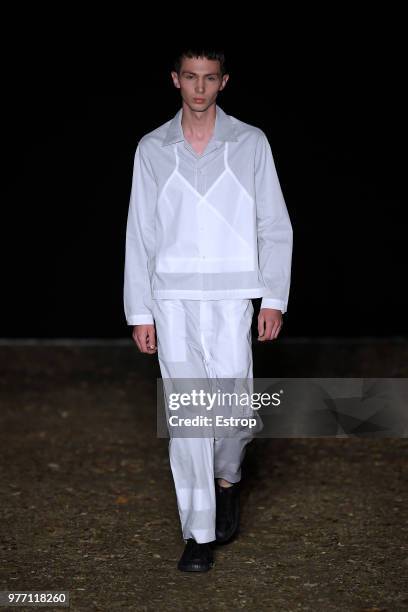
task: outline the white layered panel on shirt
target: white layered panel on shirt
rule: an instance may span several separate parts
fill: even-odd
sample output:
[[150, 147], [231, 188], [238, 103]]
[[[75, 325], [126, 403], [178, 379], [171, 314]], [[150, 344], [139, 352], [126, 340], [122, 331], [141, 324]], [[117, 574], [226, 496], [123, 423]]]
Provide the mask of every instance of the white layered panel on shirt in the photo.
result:
[[[157, 244], [156, 273], [182, 273], [186, 272], [218, 274], [232, 272], [256, 271], [256, 236], [253, 230], [255, 210], [254, 201], [239, 183], [226, 164], [223, 171], [212, 185], [202, 196], [178, 170], [179, 164], [177, 150], [175, 145], [176, 168], [167, 182], [159, 199], [157, 209]], [[228, 143], [225, 143], [224, 164], [227, 159]]]

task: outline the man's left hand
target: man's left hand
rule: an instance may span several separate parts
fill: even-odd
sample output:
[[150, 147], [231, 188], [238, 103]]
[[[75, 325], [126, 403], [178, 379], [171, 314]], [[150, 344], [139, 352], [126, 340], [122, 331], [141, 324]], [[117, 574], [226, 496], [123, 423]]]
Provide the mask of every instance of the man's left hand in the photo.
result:
[[269, 308], [261, 308], [258, 317], [258, 334], [259, 332], [258, 340], [261, 341], [273, 340], [277, 338], [283, 323], [282, 317], [282, 313], [280, 310]]

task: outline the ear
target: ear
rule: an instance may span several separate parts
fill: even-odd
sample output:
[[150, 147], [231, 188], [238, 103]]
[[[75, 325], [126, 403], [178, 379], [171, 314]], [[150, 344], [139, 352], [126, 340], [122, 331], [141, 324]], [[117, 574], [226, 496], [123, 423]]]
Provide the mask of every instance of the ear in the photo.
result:
[[224, 89], [229, 79], [229, 74], [225, 74], [222, 78], [222, 83], [220, 87], [220, 91]]
[[176, 71], [172, 71], [171, 74], [171, 78], [172, 76], [173, 83], [176, 88], [180, 88], [180, 85], [177, 72]]

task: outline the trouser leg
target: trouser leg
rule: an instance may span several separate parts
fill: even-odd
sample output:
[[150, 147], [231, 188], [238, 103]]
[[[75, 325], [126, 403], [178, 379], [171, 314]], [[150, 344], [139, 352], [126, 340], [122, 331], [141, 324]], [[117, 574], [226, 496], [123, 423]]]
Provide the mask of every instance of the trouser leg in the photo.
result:
[[[171, 379], [171, 386], [184, 379], [208, 379], [212, 388], [223, 385], [222, 379], [252, 379], [252, 360], [251, 327], [253, 308], [251, 300], [216, 300], [206, 301], [184, 300], [155, 300], [154, 305], [154, 314], [157, 332], [158, 358], [163, 379]], [[241, 480], [241, 464], [245, 454], [246, 445], [252, 440], [253, 435], [246, 427], [229, 430], [228, 435], [192, 437], [171, 437], [169, 443], [170, 462], [175, 486], [183, 538], [193, 537], [199, 542], [208, 542], [215, 539], [215, 501], [214, 478], [224, 478], [232, 483]]]
[[[253, 376], [253, 360], [251, 327], [254, 309], [251, 300], [247, 299], [240, 300], [223, 300], [213, 304], [207, 321], [208, 325], [204, 339], [204, 348], [207, 360], [207, 370], [215, 382], [215, 386], [230, 392], [238, 388], [251, 390], [251, 383]], [[251, 430], [246, 427], [239, 427], [230, 428], [221, 436], [216, 435], [214, 441], [214, 477], [224, 479], [232, 483], [240, 482], [242, 474], [241, 468], [246, 452], [247, 445], [252, 441], [255, 431], [259, 431], [262, 426], [259, 417], [247, 409], [241, 414], [257, 418], [257, 426]], [[235, 380], [244, 384], [240, 385], [234, 384]], [[232, 410], [229, 414], [238, 414]]]
[[[193, 538], [200, 543], [215, 541], [215, 510], [214, 467], [214, 436], [180, 437], [173, 437], [169, 441], [169, 457], [175, 488], [182, 533], [184, 539]], [[200, 338], [200, 302], [191, 300], [156, 300], [154, 306], [154, 315], [157, 333], [158, 358], [162, 376], [173, 390], [180, 390], [186, 379], [197, 379], [201, 382], [207, 378]]]
[[223, 479], [231, 483], [240, 482], [242, 474], [241, 467], [245, 457], [247, 444], [254, 438], [252, 436], [244, 438], [221, 438], [215, 439], [214, 448], [214, 478], [219, 479]]
[[207, 437], [196, 437], [190, 438], [174, 437], [169, 440], [169, 458], [175, 486], [178, 507], [183, 537], [184, 539], [193, 538], [200, 543], [215, 541], [215, 514], [216, 510], [215, 503], [214, 476], [214, 439]]

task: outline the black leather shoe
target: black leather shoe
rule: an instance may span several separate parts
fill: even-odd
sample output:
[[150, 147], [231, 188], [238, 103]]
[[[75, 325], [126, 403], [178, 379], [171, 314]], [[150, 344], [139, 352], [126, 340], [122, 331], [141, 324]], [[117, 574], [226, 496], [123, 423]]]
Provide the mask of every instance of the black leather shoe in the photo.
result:
[[238, 482], [229, 487], [222, 487], [215, 479], [216, 507], [216, 542], [221, 544], [229, 542], [235, 536], [239, 529], [240, 511], [240, 501], [239, 497], [240, 491], [240, 483]]
[[210, 543], [197, 543], [193, 538], [189, 538], [186, 543], [184, 551], [178, 563], [178, 569], [182, 571], [204, 572], [213, 567], [214, 563], [213, 552]]

